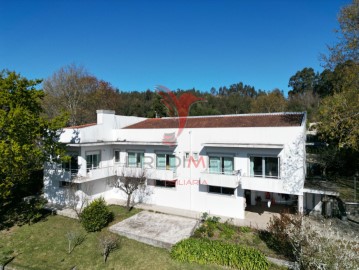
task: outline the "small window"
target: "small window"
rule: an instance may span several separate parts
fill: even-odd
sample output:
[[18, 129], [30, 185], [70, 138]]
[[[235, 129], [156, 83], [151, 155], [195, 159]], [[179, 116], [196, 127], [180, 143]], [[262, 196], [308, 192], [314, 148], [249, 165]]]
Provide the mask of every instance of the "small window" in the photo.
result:
[[176, 181], [170, 181], [156, 180], [155, 185], [158, 187], [175, 188], [176, 186]]
[[115, 159], [115, 163], [119, 163], [120, 161], [120, 151], [119, 150], [115, 150], [114, 153]]
[[143, 168], [144, 158], [144, 153], [134, 152], [128, 152], [127, 161], [127, 165], [128, 167], [132, 167]]
[[197, 152], [194, 152], [193, 155], [193, 159], [196, 161], [198, 161], [199, 156]]
[[190, 153], [189, 152], [185, 152], [184, 156], [187, 161], [190, 157]]
[[218, 186], [208, 186], [208, 191], [209, 193], [213, 193], [227, 195], [234, 195], [234, 193], [235, 189], [233, 188], [224, 187]]

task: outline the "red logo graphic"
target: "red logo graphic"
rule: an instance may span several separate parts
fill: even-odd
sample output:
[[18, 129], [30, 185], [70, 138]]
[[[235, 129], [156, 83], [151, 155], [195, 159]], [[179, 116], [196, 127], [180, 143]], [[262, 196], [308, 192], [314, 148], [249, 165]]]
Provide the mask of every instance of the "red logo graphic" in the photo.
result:
[[162, 98], [162, 102], [167, 108], [169, 112], [169, 115], [173, 117], [176, 113], [179, 121], [177, 134], [173, 133], [165, 133], [163, 138], [163, 142], [167, 144], [173, 145], [176, 141], [176, 139], [180, 136], [182, 132], [185, 127], [191, 106], [195, 103], [201, 101], [205, 101], [205, 99], [197, 97], [190, 93], [183, 93], [178, 99], [176, 96], [171, 90], [163, 86], [157, 86], [156, 91]]

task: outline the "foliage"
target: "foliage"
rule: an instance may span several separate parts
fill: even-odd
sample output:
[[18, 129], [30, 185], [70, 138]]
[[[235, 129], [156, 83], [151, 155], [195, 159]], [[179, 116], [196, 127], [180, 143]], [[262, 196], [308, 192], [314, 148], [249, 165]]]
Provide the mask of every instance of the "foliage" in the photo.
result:
[[52, 121], [45, 120], [42, 116], [41, 100], [43, 97], [43, 92], [35, 87], [42, 81], [38, 80], [29, 80], [14, 72], [6, 71], [0, 72], [0, 98], [1, 102], [0, 107], [0, 151], [2, 154], [0, 161], [0, 209], [2, 209], [4, 204], [13, 203], [26, 196], [35, 195], [30, 183], [34, 182], [35, 173], [42, 169], [44, 162], [49, 159], [51, 155], [54, 157], [64, 153], [62, 147], [58, 142], [59, 132], [56, 131], [64, 125], [65, 119], [61, 117], [56, 118]]
[[260, 95], [252, 102], [251, 109], [252, 112], [270, 113], [275, 112], [282, 112], [286, 110], [287, 103], [284, 97], [282, 92], [278, 89], [276, 89], [271, 92]]
[[98, 198], [100, 199], [96, 199], [83, 209], [83, 211], [80, 215], [80, 221], [83, 226], [87, 232], [91, 232], [98, 231], [105, 227], [108, 223], [112, 221], [113, 217], [113, 213], [109, 210], [103, 198]]
[[239, 269], [250, 269], [252, 270], [259, 269], [263, 270], [268, 268], [269, 263], [264, 255], [256, 249], [238, 245], [225, 243], [221, 241], [214, 240], [189, 238], [181, 241], [174, 246], [171, 251], [171, 256], [172, 258], [181, 262], [185, 262], [202, 264], [214, 264]]
[[120, 243], [119, 241], [120, 239], [117, 235], [107, 232], [103, 232], [99, 235], [98, 240], [99, 238], [99, 246], [101, 250], [101, 255], [103, 256], [104, 262], [105, 264], [110, 253], [119, 247]]
[[352, 0], [352, 3], [345, 6], [340, 10], [338, 18], [340, 29], [336, 31], [338, 34], [338, 42], [333, 46], [329, 46], [329, 56], [323, 56], [326, 66], [332, 69], [339, 64], [347, 61], [348, 60], [352, 60], [357, 63], [359, 63], [359, 0]]
[[73, 126], [85, 123], [90, 123], [96, 121], [96, 116], [94, 108], [101, 109], [115, 109], [115, 103], [118, 101], [116, 91], [109, 83], [98, 79], [88, 73], [84, 67], [73, 64], [61, 68], [43, 82], [45, 95], [43, 103], [44, 108], [49, 118], [53, 118], [60, 113], [65, 112], [69, 114], [69, 122], [68, 124]]
[[298, 215], [296, 216], [282, 213], [280, 217], [276, 217], [271, 220], [268, 229], [270, 234], [268, 242], [278, 247], [279, 252], [285, 252], [288, 248], [287, 255], [294, 259], [300, 269], [349, 269], [358, 269], [359, 265], [359, 259], [357, 255], [359, 250], [359, 240], [358, 236], [349, 235], [343, 235], [340, 229], [330, 225], [326, 225], [318, 226], [312, 221], [307, 218]]
[[22, 200], [5, 206], [2, 210], [3, 214], [0, 217], [0, 229], [8, 228], [16, 224], [16, 225], [21, 226], [25, 224], [29, 224], [30, 225], [37, 222], [46, 217], [50, 213], [43, 208], [48, 201], [42, 197], [38, 196], [31, 196], [25, 198]]
[[301, 222], [301, 217], [296, 215], [294, 219], [291, 214], [285, 213], [281, 213], [280, 216], [273, 216], [270, 220], [268, 224], [267, 231], [268, 233], [262, 231], [262, 236], [265, 240], [268, 246], [273, 249], [289, 258], [290, 259], [294, 259], [293, 249], [288, 236], [287, 229], [290, 224], [294, 224], [296, 226], [300, 226]]
[[73, 230], [66, 232], [66, 237], [68, 241], [68, 254], [72, 254], [70, 253], [85, 240], [85, 236], [82, 232], [76, 231], [71, 231]]

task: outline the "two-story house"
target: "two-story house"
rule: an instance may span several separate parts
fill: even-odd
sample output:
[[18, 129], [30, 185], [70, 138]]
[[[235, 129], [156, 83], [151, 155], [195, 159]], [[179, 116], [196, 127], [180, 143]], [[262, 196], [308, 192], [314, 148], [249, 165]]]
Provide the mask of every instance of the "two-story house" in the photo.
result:
[[179, 119], [175, 117], [171, 118], [145, 118], [114, 115], [114, 111], [97, 110], [97, 123], [74, 127], [64, 128], [60, 141], [66, 144], [71, 159], [68, 163], [60, 165], [47, 164], [44, 175], [44, 194], [51, 203], [62, 205], [67, 203], [66, 191], [70, 183], [75, 184], [78, 193], [84, 193], [92, 199], [101, 196], [108, 200], [126, 200], [125, 194], [110, 183], [125, 175], [145, 175], [149, 192], [143, 203], [198, 212], [208, 212], [212, 214], [241, 219], [245, 218], [245, 207], [260, 202], [284, 203], [296, 202], [299, 212], [303, 211], [303, 188], [305, 177], [305, 151], [306, 113], [276, 113], [188, 117], [184, 128], [179, 130]]

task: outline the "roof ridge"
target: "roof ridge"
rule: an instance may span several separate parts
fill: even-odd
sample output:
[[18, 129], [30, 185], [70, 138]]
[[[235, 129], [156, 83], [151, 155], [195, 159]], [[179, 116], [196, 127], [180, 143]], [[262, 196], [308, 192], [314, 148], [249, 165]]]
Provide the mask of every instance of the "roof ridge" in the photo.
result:
[[305, 114], [305, 112], [275, 112], [271, 113], [256, 113], [240, 114], [236, 114], [208, 115], [193, 116], [189, 116], [183, 117], [185, 116], [180, 117], [180, 116], [169, 117], [153, 118], [148, 118], [151, 119], [169, 119], [188, 118], [204, 118], [223, 117], [237, 117], [256, 116], [262, 116], [281, 115], [296, 115]]

